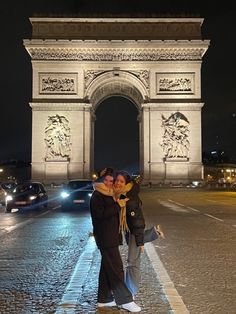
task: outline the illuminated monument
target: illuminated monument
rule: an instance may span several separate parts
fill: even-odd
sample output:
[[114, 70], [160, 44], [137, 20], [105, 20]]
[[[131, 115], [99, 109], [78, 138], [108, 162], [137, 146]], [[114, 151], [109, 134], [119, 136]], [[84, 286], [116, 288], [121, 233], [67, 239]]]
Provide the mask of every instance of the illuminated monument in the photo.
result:
[[122, 96], [131, 100], [139, 111], [140, 139], [140, 171], [143, 175], [145, 182], [186, 182], [202, 178], [201, 145], [201, 109], [203, 105], [201, 101], [201, 66], [202, 58], [210, 43], [201, 39], [201, 27], [203, 19], [195, 18], [43, 18], [30, 18], [33, 30], [32, 40], [24, 40], [24, 44], [32, 59], [33, 77], [33, 98], [31, 104], [33, 117], [32, 122], [32, 178], [46, 182], [59, 181], [76, 178], [89, 178], [93, 170], [93, 158], [95, 110], [104, 99], [113, 96]]

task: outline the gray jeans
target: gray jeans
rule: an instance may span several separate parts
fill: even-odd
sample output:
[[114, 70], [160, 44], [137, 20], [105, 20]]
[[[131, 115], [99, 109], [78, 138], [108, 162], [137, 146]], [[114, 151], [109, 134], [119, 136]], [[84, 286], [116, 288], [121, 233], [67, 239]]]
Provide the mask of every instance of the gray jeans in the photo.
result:
[[[132, 294], [133, 295], [137, 294], [138, 290], [138, 287], [141, 279], [140, 268], [140, 261], [141, 249], [136, 244], [135, 237], [134, 235], [129, 233], [127, 238], [128, 242], [128, 257], [126, 270], [125, 275], [125, 282], [128, 288]], [[158, 238], [158, 235], [155, 230], [153, 226], [151, 229], [145, 230], [144, 235], [144, 243], [151, 242]]]

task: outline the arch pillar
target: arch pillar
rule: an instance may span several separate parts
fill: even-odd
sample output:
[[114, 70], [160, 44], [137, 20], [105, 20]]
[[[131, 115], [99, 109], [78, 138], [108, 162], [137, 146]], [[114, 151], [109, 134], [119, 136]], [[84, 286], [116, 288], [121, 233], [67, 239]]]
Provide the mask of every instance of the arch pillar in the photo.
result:
[[[33, 116], [32, 131], [32, 180], [40, 180], [44, 182], [61, 182], [69, 179], [82, 178], [90, 178], [91, 172], [91, 145], [90, 138], [92, 133], [91, 130], [91, 114], [92, 106], [87, 103], [37, 103], [35, 102], [30, 104], [32, 109]], [[55, 155], [51, 158], [50, 153], [45, 154], [45, 144], [50, 148], [55, 132], [59, 133], [62, 130], [64, 134], [60, 136], [67, 136], [66, 142], [68, 150], [68, 153], [60, 153], [56, 158]], [[58, 129], [56, 120], [60, 119]]]

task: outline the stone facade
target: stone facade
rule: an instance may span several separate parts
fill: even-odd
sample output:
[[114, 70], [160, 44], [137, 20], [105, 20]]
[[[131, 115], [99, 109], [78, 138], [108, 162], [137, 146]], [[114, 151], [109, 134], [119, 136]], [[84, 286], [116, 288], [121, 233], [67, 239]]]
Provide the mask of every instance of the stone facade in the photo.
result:
[[[201, 109], [203, 105], [201, 101], [201, 64], [202, 58], [210, 43], [201, 39], [199, 33], [202, 19], [100, 19], [32, 18], [33, 38], [23, 42], [32, 59], [33, 75], [33, 98], [31, 104], [33, 114], [32, 155], [32, 178], [47, 181], [62, 181], [73, 178], [89, 178], [93, 170], [93, 136], [95, 110], [104, 99], [114, 95], [127, 97], [134, 102], [139, 112], [140, 134], [140, 170], [144, 178], [144, 182], [185, 182], [202, 178], [201, 147]], [[137, 39], [137, 32], [133, 29], [142, 26], [146, 29], [153, 28], [155, 32], [144, 39]], [[83, 30], [90, 25], [96, 31], [93, 40]], [[119, 36], [114, 31], [117, 26], [122, 27]], [[129, 40], [124, 34], [123, 29], [129, 30]], [[101, 35], [101, 27], [105, 29], [106, 39]], [[144, 30], [140, 37], [145, 38]], [[159, 33], [164, 27], [166, 32]]]

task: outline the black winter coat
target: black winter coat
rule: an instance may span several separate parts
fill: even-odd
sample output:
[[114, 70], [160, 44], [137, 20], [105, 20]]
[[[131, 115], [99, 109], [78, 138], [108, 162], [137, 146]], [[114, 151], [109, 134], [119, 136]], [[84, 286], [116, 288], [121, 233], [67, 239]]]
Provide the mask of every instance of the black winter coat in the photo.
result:
[[107, 248], [119, 246], [122, 242], [122, 237], [119, 231], [119, 218], [120, 206], [114, 200], [112, 196], [107, 196], [95, 190], [91, 196], [90, 205], [90, 209], [92, 220], [94, 237], [98, 248]]
[[133, 182], [133, 186], [130, 191], [127, 192], [126, 195], [129, 200], [126, 204], [126, 212], [127, 224], [131, 233], [135, 236], [136, 244], [137, 246], [141, 246], [144, 245], [144, 238], [145, 220], [143, 214], [141, 205], [142, 205], [141, 201], [139, 197], [140, 187], [136, 182]]

